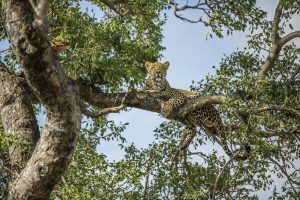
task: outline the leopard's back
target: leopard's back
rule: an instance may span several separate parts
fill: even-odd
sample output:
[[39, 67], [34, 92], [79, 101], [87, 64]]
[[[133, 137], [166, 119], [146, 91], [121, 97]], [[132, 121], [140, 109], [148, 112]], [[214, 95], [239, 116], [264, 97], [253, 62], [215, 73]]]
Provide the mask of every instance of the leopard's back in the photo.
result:
[[[148, 73], [148, 77], [146, 80], [146, 85], [144, 89], [156, 90], [158, 91], [157, 96], [161, 96], [168, 99], [162, 103], [161, 110], [162, 115], [169, 118], [169, 115], [181, 105], [191, 98], [196, 98], [202, 95], [198, 92], [194, 92], [188, 91], [181, 89], [176, 89], [171, 87], [166, 79], [167, 71], [169, 64], [168, 62], [162, 63], [156, 62], [154, 63], [146, 62], [146, 66]], [[207, 127], [217, 126], [218, 127], [222, 126], [222, 122], [218, 112], [213, 105], [206, 105], [191, 112], [186, 116], [185, 121], [186, 124], [192, 124], [197, 126], [201, 126], [203, 125]]]
[[[186, 91], [186, 90], [172, 88], [169, 84], [166, 78], [167, 71], [169, 64], [168, 62], [162, 63], [156, 62], [154, 63], [146, 62], [146, 67], [148, 72], [148, 76], [145, 83], [146, 83], [145, 90], [150, 90], [154, 91], [154, 96], [155, 96], [162, 101], [161, 106], [161, 114], [165, 117], [172, 118], [172, 114], [178, 110], [181, 105], [192, 98], [196, 98], [202, 95], [197, 92]], [[187, 148], [195, 136], [196, 134], [196, 127], [199, 126], [204, 128], [205, 132], [213, 134], [220, 136], [220, 140], [219, 142], [222, 146], [225, 152], [230, 156], [232, 156], [232, 152], [228, 147], [227, 141], [225, 135], [225, 130], [220, 115], [213, 105], [207, 105], [197, 108], [187, 114], [184, 119], [180, 119], [186, 126], [184, 133], [180, 141], [180, 151], [181, 151]], [[248, 155], [239, 157], [244, 160]], [[251, 149], [249, 146], [247, 152], [249, 153]]]
[[203, 125], [210, 128], [215, 127], [218, 132], [218, 133], [215, 134], [222, 134], [220, 132], [223, 127], [222, 121], [220, 116], [218, 112], [213, 105], [206, 105], [199, 108], [198, 108], [187, 114], [186, 119], [186, 123], [190, 123], [195, 125], [198, 126], [203, 126]]

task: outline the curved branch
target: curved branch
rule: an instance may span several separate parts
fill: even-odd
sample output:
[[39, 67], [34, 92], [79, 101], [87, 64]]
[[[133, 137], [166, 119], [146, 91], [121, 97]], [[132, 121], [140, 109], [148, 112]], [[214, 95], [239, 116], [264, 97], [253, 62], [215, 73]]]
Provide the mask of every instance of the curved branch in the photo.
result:
[[274, 17], [273, 22], [272, 30], [271, 35], [272, 44], [275, 45], [277, 44], [275, 43], [277, 43], [279, 39], [279, 35], [278, 31], [279, 27], [279, 24], [281, 20], [282, 12], [282, 0], [280, 0], [276, 8]]
[[287, 172], [285, 168], [284, 170], [284, 167], [280, 165], [277, 161], [271, 158], [269, 158], [270, 161], [279, 167], [279, 168], [282, 172], [287, 178], [290, 183], [293, 183], [299, 186], [300, 186], [300, 182], [298, 182], [292, 179], [288, 173]]
[[284, 45], [288, 42], [295, 38], [300, 37], [300, 29], [299, 31], [295, 31], [291, 33], [288, 34], [279, 40], [279, 46], [283, 46]]
[[12, 171], [15, 175], [21, 171], [24, 168], [32, 153], [40, 135], [37, 122], [35, 116], [30, 99], [28, 97], [28, 93], [24, 85], [24, 81], [20, 78], [13, 75], [8, 71], [4, 64], [0, 62], [0, 89], [1, 87], [0, 96], [0, 118], [2, 123], [3, 123], [5, 134], [13, 140], [18, 140], [9, 147], [9, 155]]
[[176, 112], [176, 119], [178, 116], [179, 120], [180, 118], [184, 118], [186, 115], [192, 111], [205, 105], [214, 104], [220, 104], [225, 103], [225, 102], [230, 100], [232, 98], [222, 95], [212, 95], [210, 96], [201, 96], [197, 98], [191, 99], [181, 106], [179, 112], [177, 109]]
[[282, 38], [281, 39], [278, 32], [280, 20], [282, 15], [283, 8], [282, 4], [282, 0], [279, 2], [275, 12], [272, 29], [271, 36], [272, 45], [270, 49], [270, 52], [267, 58], [264, 62], [259, 71], [258, 74], [259, 77], [264, 78], [267, 74], [269, 70], [273, 67], [275, 62], [278, 58], [280, 52], [283, 46], [288, 42], [293, 39], [297, 37], [300, 37], [300, 31], [296, 31], [288, 34]]
[[203, 106], [211, 104], [222, 104], [231, 100], [238, 99], [245, 100], [249, 100], [253, 99], [253, 96], [248, 94], [247, 92], [240, 90], [239, 90], [235, 92], [226, 96], [224, 95], [219, 95], [201, 96], [196, 98], [190, 99], [183, 105], [180, 108], [179, 113], [177, 109], [176, 112], [176, 116], [179, 118], [183, 118], [185, 117], [187, 113], [189, 113], [194, 110]]
[[[80, 112], [78, 90], [77, 85], [66, 77], [59, 63], [54, 59], [47, 35], [47, 21], [40, 22], [35, 13], [29, 1], [25, 1], [5, 0], [3, 6], [3, 10], [6, 30], [13, 50], [19, 61], [27, 81], [41, 103], [45, 106], [47, 114], [47, 120], [42, 131], [41, 137], [31, 157], [22, 171], [10, 186], [9, 199], [48, 199], [54, 187], [57, 183], [64, 172], [70, 159], [76, 144], [77, 138], [80, 128]], [[41, 0], [37, 7], [45, 11], [44, 5], [48, 4], [47, 0]]]
[[299, 118], [300, 120], [300, 113], [298, 111], [291, 108], [288, 108], [283, 105], [274, 105], [270, 104], [272, 105], [264, 105], [254, 110], [253, 112], [256, 113], [267, 111], [273, 110], [286, 112], [287, 115], [292, 117]]
[[201, 10], [205, 12], [206, 12], [205, 8], [204, 7], [200, 7], [206, 5], [205, 3], [200, 3], [200, 1], [198, 1], [198, 3], [194, 5], [189, 5], [187, 4], [181, 7], [178, 7], [178, 4], [175, 3], [173, 4], [174, 8], [174, 15], [178, 18], [184, 21], [191, 23], [196, 23], [200, 22], [205, 23], [202, 19], [202, 17], [200, 17], [200, 18], [196, 20], [192, 20], [181, 16], [181, 15], [178, 14], [178, 12], [183, 11], [188, 9]]
[[282, 13], [282, 0], [278, 2], [278, 4], [275, 12], [272, 29], [271, 36], [272, 45], [270, 51], [270, 52], [267, 58], [261, 67], [260, 71], [258, 73], [259, 77], [262, 77], [266, 76], [267, 72], [272, 68], [275, 62], [278, 57], [282, 46], [279, 45], [279, 39], [280, 39], [278, 31], [279, 27], [280, 20]]
[[[88, 84], [84, 81], [80, 79], [79, 78], [78, 82], [80, 90], [80, 95], [81, 99], [82, 99], [90, 104], [99, 108], [109, 108], [114, 107], [117, 105], [121, 105], [124, 98], [127, 94], [128, 96], [124, 102], [128, 108], [129, 107], [133, 107], [144, 110], [154, 112], [160, 113], [160, 103], [157, 99], [152, 97], [150, 93], [139, 91], [133, 90], [133, 91], [128, 94], [129, 93], [128, 92], [124, 93], [105, 93], [98, 88], [95, 87]], [[139, 97], [139, 94], [142, 94], [142, 97]]]

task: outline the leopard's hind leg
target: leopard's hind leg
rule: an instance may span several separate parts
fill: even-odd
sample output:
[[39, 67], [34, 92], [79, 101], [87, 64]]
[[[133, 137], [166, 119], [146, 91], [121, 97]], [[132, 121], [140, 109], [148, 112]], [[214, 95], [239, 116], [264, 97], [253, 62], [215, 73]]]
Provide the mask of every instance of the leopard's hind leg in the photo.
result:
[[185, 129], [182, 136], [181, 137], [179, 145], [179, 149], [178, 150], [173, 158], [171, 165], [172, 166], [175, 161], [184, 154], [184, 153], [187, 149], [196, 135], [197, 131], [196, 127], [193, 125], [186, 125]]

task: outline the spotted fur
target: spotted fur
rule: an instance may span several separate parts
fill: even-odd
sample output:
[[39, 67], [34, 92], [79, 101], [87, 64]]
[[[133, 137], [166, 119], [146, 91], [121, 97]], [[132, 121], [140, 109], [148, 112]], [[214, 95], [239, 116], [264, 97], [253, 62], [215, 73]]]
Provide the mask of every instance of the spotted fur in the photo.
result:
[[[170, 117], [171, 113], [177, 108], [181, 105], [187, 100], [191, 98], [195, 98], [201, 96], [201, 94], [197, 92], [192, 92], [184, 90], [172, 88], [166, 79], [167, 71], [169, 66], [169, 62], [162, 63], [158, 62], [150, 63], [152, 62], [146, 62], [145, 65], [148, 72], [145, 84], [144, 90], [151, 91], [156, 91], [156, 97], [165, 97], [161, 104], [161, 114], [165, 117]], [[225, 137], [225, 133], [221, 118], [219, 114], [213, 105], [205, 105], [204, 107], [198, 108], [187, 114], [186, 118], [182, 121], [186, 126], [186, 127], [180, 141], [180, 151], [184, 151], [189, 145], [192, 141], [196, 134], [196, 127], [199, 126], [203, 127], [206, 132], [219, 136], [221, 139], [221, 144], [224, 150], [230, 157], [233, 155], [228, 146], [227, 141]], [[238, 159], [246, 160], [246, 156], [242, 156]]]

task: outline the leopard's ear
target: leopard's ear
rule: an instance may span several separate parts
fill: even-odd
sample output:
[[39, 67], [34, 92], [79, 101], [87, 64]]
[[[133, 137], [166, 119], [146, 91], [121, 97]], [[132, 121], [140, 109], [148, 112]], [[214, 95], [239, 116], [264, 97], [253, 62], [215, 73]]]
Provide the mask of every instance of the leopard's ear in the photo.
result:
[[149, 72], [152, 66], [152, 63], [148, 61], [146, 61], [145, 64], [145, 66], [148, 72]]
[[168, 68], [170, 64], [168, 61], [167, 61], [163, 63], [163, 66], [165, 70], [168, 70]]

